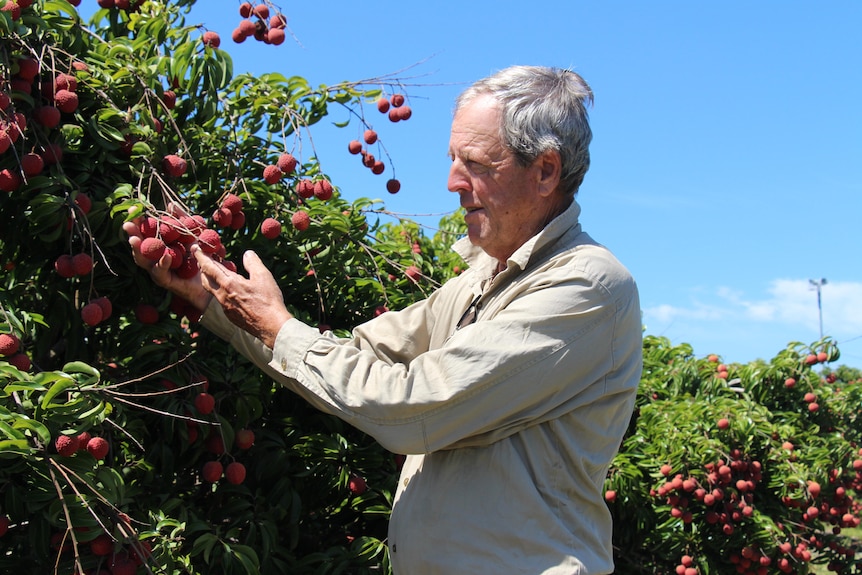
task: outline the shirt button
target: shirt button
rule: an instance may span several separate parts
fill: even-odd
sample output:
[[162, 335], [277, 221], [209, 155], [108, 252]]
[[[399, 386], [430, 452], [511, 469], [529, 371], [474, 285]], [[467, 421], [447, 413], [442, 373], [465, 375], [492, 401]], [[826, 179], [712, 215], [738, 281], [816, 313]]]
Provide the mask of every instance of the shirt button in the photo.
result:
[[406, 478], [405, 478], [403, 482], [405, 487], [408, 485], [410, 478], [408, 477]]
[[286, 371], [287, 365], [286, 360], [287, 359], [283, 358], [281, 360], [281, 367], [282, 371]]

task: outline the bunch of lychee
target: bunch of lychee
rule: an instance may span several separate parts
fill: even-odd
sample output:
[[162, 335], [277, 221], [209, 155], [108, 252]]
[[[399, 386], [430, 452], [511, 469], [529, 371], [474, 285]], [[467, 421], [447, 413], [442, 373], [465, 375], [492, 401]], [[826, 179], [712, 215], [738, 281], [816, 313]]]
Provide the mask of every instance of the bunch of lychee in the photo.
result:
[[81, 451], [86, 451], [97, 460], [103, 460], [108, 454], [110, 447], [109, 443], [105, 438], [98, 436], [93, 436], [88, 432], [84, 431], [79, 434], [61, 434], [56, 437], [54, 441], [54, 446], [58, 455], [65, 457], [70, 457]]
[[226, 259], [226, 250], [217, 231], [209, 227], [205, 219], [199, 215], [174, 216], [165, 214], [160, 216], [145, 215], [138, 221], [142, 239], [140, 247], [142, 256], [152, 261], [159, 261], [165, 253], [171, 257], [170, 268], [179, 278], [188, 279], [197, 275], [200, 271], [196, 260], [191, 253], [190, 246], [196, 243], [204, 253], [211, 255], [214, 259], [232, 271], [236, 271], [236, 265]]
[[239, 13], [242, 19], [232, 33], [233, 42], [241, 43], [250, 37], [265, 44], [280, 45], [285, 41], [285, 31], [287, 20], [285, 16], [279, 12], [271, 16], [269, 6], [265, 3], [254, 5], [250, 2], [243, 2], [239, 8]]

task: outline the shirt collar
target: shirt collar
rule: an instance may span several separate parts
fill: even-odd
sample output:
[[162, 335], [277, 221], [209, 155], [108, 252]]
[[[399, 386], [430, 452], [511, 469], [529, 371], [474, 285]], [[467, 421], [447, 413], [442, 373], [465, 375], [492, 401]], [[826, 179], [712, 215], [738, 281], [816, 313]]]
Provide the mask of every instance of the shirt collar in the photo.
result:
[[[533, 255], [554, 242], [574, 227], [579, 225], [578, 221], [581, 208], [574, 198], [569, 207], [549, 223], [542, 230], [527, 241], [512, 254], [507, 261], [506, 270], [516, 266], [522, 270], [526, 267]], [[457, 241], [452, 247], [482, 279], [492, 277], [497, 267], [497, 260], [489, 256], [480, 248], [472, 244], [467, 236]]]

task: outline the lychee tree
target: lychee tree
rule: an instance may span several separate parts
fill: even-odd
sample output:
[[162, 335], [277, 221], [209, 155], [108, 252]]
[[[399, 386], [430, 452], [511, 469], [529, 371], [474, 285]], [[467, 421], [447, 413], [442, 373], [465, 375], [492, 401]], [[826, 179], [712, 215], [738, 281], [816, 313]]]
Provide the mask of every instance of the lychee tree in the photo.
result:
[[[312, 145], [329, 114], [349, 118], [332, 130], [380, 192], [401, 193], [381, 128], [369, 119], [386, 118], [386, 128], [412, 117], [405, 82], [393, 77], [315, 87], [299, 76], [233, 74], [229, 43], [259, 41], [261, 50], [284, 50], [285, 17], [274, 3], [241, 1], [230, 42], [204, 27], [185, 25], [193, 0], [102, 0], [90, 22], [81, 21], [75, 0], [0, 0], [0, 266], [0, 571], [47, 573], [387, 573], [386, 524], [401, 458], [337, 419], [317, 412], [268, 380], [220, 339], [197, 327], [198, 313], [158, 288], [133, 263], [121, 227], [130, 218], [140, 222], [151, 258], [170, 250], [178, 274], [198, 273], [186, 256], [193, 241], [230, 268], [240, 268], [242, 251], [253, 248], [274, 272], [294, 315], [343, 336], [361, 322], [422, 298], [465, 266], [448, 246], [465, 231], [459, 214], [444, 217], [432, 234], [414, 222], [393, 220], [378, 199], [345, 200]], [[806, 573], [817, 563], [841, 573], [860, 573], [854, 555], [862, 461], [859, 449], [860, 372], [846, 366], [830, 369], [839, 356], [833, 341], [791, 345], [768, 363], [731, 364], [648, 335], [644, 347], [645, 370], [631, 427], [607, 479], [607, 502], [615, 518], [616, 561], [619, 573]]]

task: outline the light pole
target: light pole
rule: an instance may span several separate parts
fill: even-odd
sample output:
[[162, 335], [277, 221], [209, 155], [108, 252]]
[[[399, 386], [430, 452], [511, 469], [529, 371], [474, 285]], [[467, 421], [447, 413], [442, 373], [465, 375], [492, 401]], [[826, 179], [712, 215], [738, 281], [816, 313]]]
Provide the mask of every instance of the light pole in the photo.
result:
[[817, 295], [817, 300], [819, 319], [820, 339], [823, 340], [823, 323], [822, 316], [821, 293], [821, 287], [827, 283], [827, 281], [825, 278], [818, 279], [820, 280], [809, 279], [809, 283], [816, 289]]

